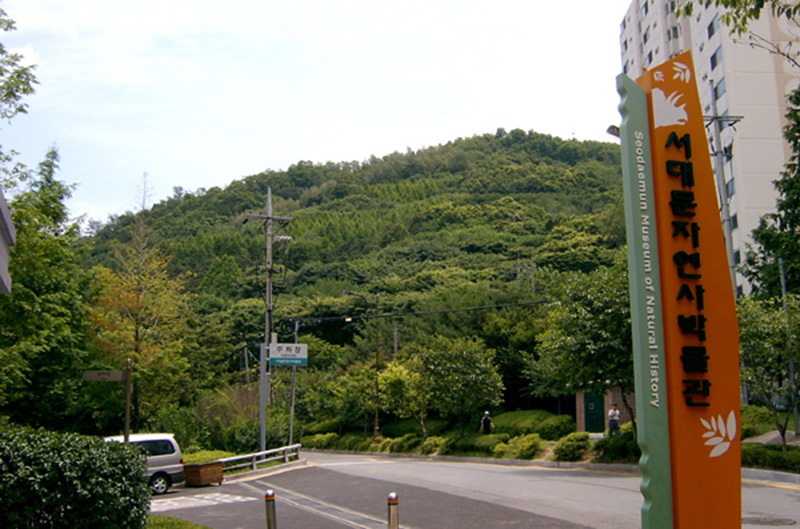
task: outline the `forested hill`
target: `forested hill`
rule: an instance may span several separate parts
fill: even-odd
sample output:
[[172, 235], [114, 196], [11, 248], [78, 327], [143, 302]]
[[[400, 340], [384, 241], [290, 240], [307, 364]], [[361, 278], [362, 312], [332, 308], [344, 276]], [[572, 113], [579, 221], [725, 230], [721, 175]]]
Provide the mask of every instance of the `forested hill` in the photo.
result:
[[[255, 351], [264, 326], [265, 232], [262, 222], [244, 222], [248, 213], [264, 214], [268, 187], [272, 190], [274, 215], [293, 217], [285, 229], [276, 228], [276, 235], [290, 235], [293, 242], [275, 244], [275, 329], [283, 340], [291, 337], [293, 319], [304, 318], [301, 332], [338, 346], [372, 338], [366, 322], [344, 326], [335, 318], [377, 311], [383, 314], [433, 314], [423, 318], [405, 318], [393, 337], [386, 326], [384, 343], [402, 347], [423, 335], [478, 336], [500, 352], [516, 354], [531, 350], [536, 329], [528, 325], [515, 342], [502, 333], [513, 333], [513, 323], [501, 323], [497, 311], [468, 311], [473, 307], [527, 304], [542, 298], [539, 289], [551, 271], [589, 271], [612, 261], [617, 249], [625, 243], [618, 144], [564, 140], [536, 132], [502, 131], [453, 141], [445, 145], [356, 162], [316, 164], [301, 161], [285, 171], [268, 171], [233, 182], [224, 189], [176, 190], [174, 196], [141, 213], [121, 215], [82, 241], [85, 268], [101, 264], [117, 272], [121, 266], [113, 251], [129, 244], [134, 220], [143, 216], [150, 234], [148, 239], [170, 258], [169, 271], [175, 277], [183, 274], [192, 300], [194, 335], [208, 362], [217, 364], [245, 344]], [[501, 360], [507, 388], [516, 384], [508, 377], [519, 376], [520, 366]], [[493, 338], [488, 327], [503, 326]], [[506, 318], [527, 318], [520, 311]], [[347, 366], [347, 359], [340, 358], [336, 363]], [[342, 295], [347, 290], [362, 296]]]
[[[587, 271], [609, 261], [610, 250], [624, 243], [619, 149], [616, 144], [567, 140], [517, 129], [507, 133], [500, 129], [496, 133], [456, 140], [441, 146], [372, 158], [367, 161], [318, 164], [301, 161], [284, 171], [268, 171], [235, 181], [223, 189], [175, 190], [174, 196], [143, 212], [160, 245], [172, 255], [172, 272], [192, 272], [192, 291], [207, 292], [226, 265], [236, 269], [250, 280], [227, 294], [250, 296], [264, 288], [255, 267], [263, 267], [264, 230], [257, 225], [242, 225], [246, 213], [264, 213], [268, 188], [272, 189], [274, 215], [293, 217], [283, 233], [294, 239], [287, 247], [276, 247], [276, 264], [286, 266], [286, 280], [278, 287], [292, 293], [312, 293], [315, 283], [326, 294], [326, 284], [336, 281], [353, 288], [367, 284], [378, 290], [407, 290], [435, 271], [467, 278], [508, 277], [520, 262], [558, 269]], [[126, 227], [134, 221], [131, 213], [114, 218], [87, 241], [91, 247], [89, 262], [113, 266], [110, 248], [127, 240]]]

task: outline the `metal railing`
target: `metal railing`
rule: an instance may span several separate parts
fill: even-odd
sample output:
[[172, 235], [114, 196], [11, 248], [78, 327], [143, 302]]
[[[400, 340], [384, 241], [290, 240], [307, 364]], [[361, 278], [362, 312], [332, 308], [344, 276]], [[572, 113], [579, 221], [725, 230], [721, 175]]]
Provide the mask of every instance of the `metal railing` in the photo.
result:
[[294, 444], [288, 446], [254, 453], [220, 459], [219, 461], [223, 464], [223, 470], [233, 470], [245, 468], [256, 470], [260, 465], [275, 461], [289, 462], [293, 458], [299, 461], [299, 451], [302, 444]]

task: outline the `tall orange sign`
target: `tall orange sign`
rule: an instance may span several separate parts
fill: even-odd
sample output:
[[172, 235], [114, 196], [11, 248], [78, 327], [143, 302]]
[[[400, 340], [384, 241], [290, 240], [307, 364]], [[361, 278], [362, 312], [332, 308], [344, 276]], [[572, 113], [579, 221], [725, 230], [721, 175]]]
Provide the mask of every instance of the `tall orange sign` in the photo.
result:
[[649, 117], [664, 334], [664, 349], [672, 481], [673, 523], [676, 528], [741, 527], [741, 448], [739, 440], [739, 352], [736, 310], [719, 210], [718, 198], [711, 166], [701, 106], [690, 51], [646, 72], [637, 82], [647, 93]]

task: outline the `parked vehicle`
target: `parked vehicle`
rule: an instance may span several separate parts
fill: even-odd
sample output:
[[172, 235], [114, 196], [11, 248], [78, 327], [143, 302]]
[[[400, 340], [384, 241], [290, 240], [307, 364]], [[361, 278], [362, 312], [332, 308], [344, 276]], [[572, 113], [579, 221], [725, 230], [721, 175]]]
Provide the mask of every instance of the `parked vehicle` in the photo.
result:
[[[185, 480], [182, 452], [173, 434], [165, 433], [151, 433], [149, 434], [130, 434], [129, 439], [130, 444], [138, 446], [143, 450], [147, 457], [147, 479], [154, 495], [165, 494], [173, 484], [180, 483]], [[105, 441], [124, 442], [124, 436], [105, 437]]]

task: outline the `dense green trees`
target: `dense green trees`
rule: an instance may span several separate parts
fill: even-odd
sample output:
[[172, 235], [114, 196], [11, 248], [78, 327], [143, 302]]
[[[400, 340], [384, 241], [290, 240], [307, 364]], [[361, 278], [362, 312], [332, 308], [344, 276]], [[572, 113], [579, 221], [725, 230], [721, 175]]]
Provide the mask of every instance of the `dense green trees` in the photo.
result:
[[18, 185], [25, 187], [11, 196], [10, 207], [17, 232], [17, 245], [11, 250], [9, 270], [14, 282], [11, 294], [0, 299], [0, 411], [16, 422], [53, 428], [70, 427], [85, 416], [85, 403], [82, 399], [82, 385], [81, 372], [88, 358], [87, 313], [90, 293], [88, 272], [79, 267], [73, 246], [78, 236], [77, 226], [69, 221], [64, 201], [70, 194], [70, 189], [54, 177], [58, 167], [58, 154], [52, 149], [36, 171], [19, 173]]
[[[620, 387], [623, 395], [633, 394], [633, 365], [627, 271], [624, 255], [620, 254], [609, 267], [602, 267], [586, 274], [571, 273], [556, 285], [562, 291], [555, 293], [556, 300], [548, 309], [548, 324], [537, 338], [536, 356], [529, 362], [528, 369], [534, 392], [545, 395], [561, 395], [584, 391], [603, 394], [613, 388]], [[631, 404], [624, 400], [624, 404], [631, 410]]]
[[[80, 372], [87, 369], [122, 369], [126, 357], [134, 360], [134, 428], [172, 429], [190, 444], [240, 449], [257, 436], [253, 398], [257, 353], [264, 329], [264, 233], [261, 226], [241, 223], [247, 213], [262, 210], [267, 189], [272, 188], [275, 213], [294, 217], [284, 231], [294, 242], [274, 248], [275, 331], [284, 342], [298, 329], [310, 350], [310, 366], [298, 372], [297, 407], [299, 429], [333, 424], [341, 430], [371, 431], [375, 410], [375, 383], [379, 383], [381, 421], [412, 416], [423, 427], [430, 416], [465, 426], [487, 407], [531, 405], [523, 368], [536, 353], [539, 335], [548, 324], [539, 305], [549, 302], [534, 292], [539, 280], [555, 293], [573, 276], [603, 269], [623, 242], [620, 231], [618, 147], [614, 145], [561, 139], [516, 129], [456, 140], [446, 145], [355, 162], [317, 164], [302, 161], [284, 171], [268, 171], [239, 180], [222, 189], [176, 190], [173, 196], [145, 211], [120, 214], [81, 237], [68, 225], [64, 201], [69, 189], [53, 178], [58, 158], [50, 154], [28, 192], [19, 193], [11, 204], [20, 228], [13, 272], [18, 291], [0, 302], [0, 315], [11, 323], [0, 328], [0, 413], [16, 421], [95, 433], [116, 433], [122, 427], [122, 387], [83, 383]], [[268, 435], [278, 443], [286, 433], [290, 387], [288, 369], [274, 369]], [[345, 289], [379, 296], [375, 307], [340, 294]]]
[[791, 294], [784, 302], [779, 298], [758, 299], [747, 297], [740, 298], [738, 309], [742, 371], [742, 377], [747, 386], [753, 400], [771, 411], [776, 428], [780, 432], [785, 450], [786, 444], [786, 431], [791, 414], [779, 414], [779, 411], [792, 410], [797, 406], [799, 377], [796, 372], [796, 366], [800, 366], [800, 355], [797, 348], [800, 343], [800, 297]]

